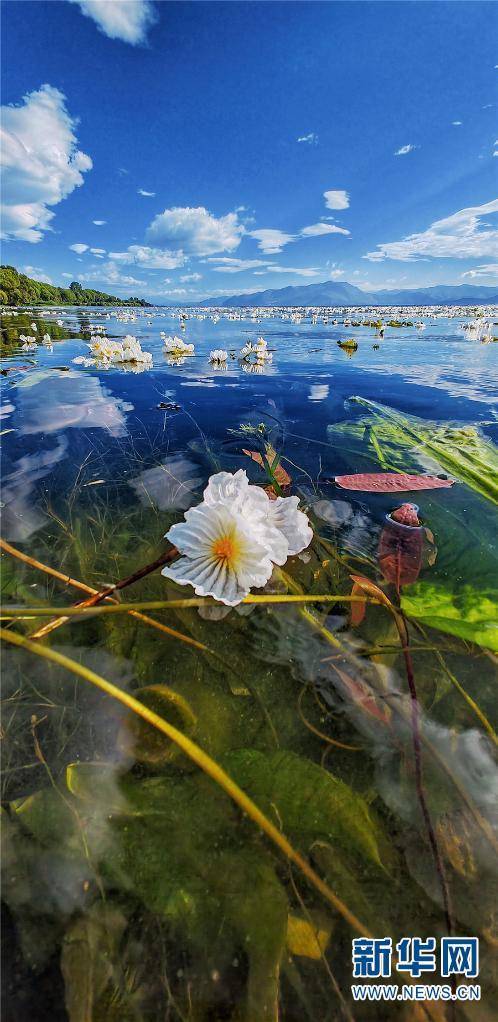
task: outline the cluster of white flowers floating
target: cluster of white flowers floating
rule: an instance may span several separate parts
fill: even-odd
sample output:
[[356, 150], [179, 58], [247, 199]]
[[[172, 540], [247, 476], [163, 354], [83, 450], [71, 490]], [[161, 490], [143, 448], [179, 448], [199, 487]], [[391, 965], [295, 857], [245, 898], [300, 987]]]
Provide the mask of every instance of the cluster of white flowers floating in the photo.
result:
[[[261, 372], [265, 362], [272, 362], [272, 353], [268, 350], [266, 340], [262, 337], [258, 337], [256, 343], [247, 342], [241, 350], [240, 355], [241, 359], [247, 364], [256, 367], [260, 366]], [[255, 362], [250, 361], [253, 356], [255, 358]], [[254, 372], [259, 370], [254, 367]]]
[[175, 562], [163, 568], [162, 574], [181, 585], [193, 585], [196, 595], [211, 596], [228, 606], [234, 606], [240, 603], [253, 587], [261, 588], [270, 580], [274, 565], [284, 565], [288, 556], [298, 554], [310, 544], [313, 534], [307, 516], [298, 509], [299, 499], [295, 496], [271, 500], [263, 489], [250, 484], [245, 471], [241, 469], [235, 473], [221, 472], [212, 476], [204, 493], [202, 503], [186, 512], [184, 521], [173, 525], [165, 536], [183, 555]]
[[224, 349], [215, 349], [210, 352], [209, 361], [215, 365], [225, 367], [228, 359], [228, 352]]
[[183, 339], [177, 336], [169, 336], [162, 332], [160, 333], [163, 340], [164, 349], [166, 354], [173, 357], [178, 357], [191, 356], [195, 354], [194, 344], [190, 343], [186, 343]]
[[125, 336], [121, 342], [98, 335], [91, 335], [89, 347], [93, 357], [91, 358], [80, 356], [73, 359], [73, 363], [85, 366], [89, 366], [97, 364], [106, 368], [113, 364], [136, 365], [146, 368], [152, 367], [152, 357], [151, 353], [143, 351], [138, 339], [131, 335]]

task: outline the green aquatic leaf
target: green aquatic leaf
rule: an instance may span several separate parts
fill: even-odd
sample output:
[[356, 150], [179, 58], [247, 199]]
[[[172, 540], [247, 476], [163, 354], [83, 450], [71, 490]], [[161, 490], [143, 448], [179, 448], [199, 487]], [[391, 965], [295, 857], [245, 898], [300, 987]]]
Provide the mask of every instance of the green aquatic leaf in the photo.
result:
[[319, 766], [291, 752], [281, 752], [265, 755], [254, 750], [241, 749], [225, 757], [224, 764], [232, 776], [270, 817], [276, 817], [284, 833], [307, 838], [308, 842], [324, 838], [385, 868], [390, 858], [388, 844], [379, 821], [364, 799], [344, 782]]
[[452, 590], [443, 585], [420, 581], [404, 589], [401, 598], [401, 607], [406, 615], [417, 619], [422, 624], [475, 643], [491, 650], [498, 651], [498, 590], [478, 590], [468, 584]]
[[483, 436], [478, 429], [472, 426], [461, 427], [431, 423], [414, 416], [400, 413], [385, 405], [359, 397], [352, 397], [352, 401], [366, 409], [368, 413], [360, 420], [343, 422], [327, 426], [330, 440], [346, 440], [354, 453], [365, 459], [380, 463], [384, 469], [406, 472], [419, 467], [427, 469], [429, 464], [438, 470], [447, 472], [492, 502], [498, 505], [498, 451], [494, 444]]

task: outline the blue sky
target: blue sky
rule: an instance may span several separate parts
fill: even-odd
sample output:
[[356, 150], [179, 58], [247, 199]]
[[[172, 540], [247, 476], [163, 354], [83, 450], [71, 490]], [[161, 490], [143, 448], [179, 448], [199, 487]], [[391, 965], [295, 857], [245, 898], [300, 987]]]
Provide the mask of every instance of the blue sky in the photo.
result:
[[72, 279], [121, 295], [140, 294], [155, 300], [194, 301], [198, 298], [342, 278], [365, 288], [417, 286], [439, 282], [491, 284], [498, 279], [498, 118], [498, 5], [478, 2], [271, 2], [171, 3], [146, 0], [8, 0], [3, 3], [3, 48], [4, 204], [2, 260], [60, 285]]

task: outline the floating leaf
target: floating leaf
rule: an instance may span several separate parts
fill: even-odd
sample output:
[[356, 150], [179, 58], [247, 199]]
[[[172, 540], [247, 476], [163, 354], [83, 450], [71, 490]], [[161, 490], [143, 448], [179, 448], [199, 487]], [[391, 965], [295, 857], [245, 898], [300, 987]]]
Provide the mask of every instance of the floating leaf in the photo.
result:
[[426, 468], [429, 458], [436, 471], [446, 471], [492, 502], [498, 505], [498, 454], [496, 446], [490, 441], [484, 438], [476, 428], [470, 426], [458, 427], [431, 423], [411, 415], [404, 415], [387, 406], [359, 397], [350, 399], [368, 410], [368, 414], [358, 420], [350, 420], [328, 426], [327, 431], [330, 441], [336, 444], [346, 440], [354, 456], [378, 462], [387, 470], [399, 470], [403, 472], [408, 468]]
[[389, 493], [445, 488], [449, 488], [454, 484], [454, 480], [441, 478], [430, 475], [415, 475], [402, 472], [398, 473], [359, 473], [348, 475], [335, 476], [335, 481], [337, 485], [344, 489], [368, 492]]

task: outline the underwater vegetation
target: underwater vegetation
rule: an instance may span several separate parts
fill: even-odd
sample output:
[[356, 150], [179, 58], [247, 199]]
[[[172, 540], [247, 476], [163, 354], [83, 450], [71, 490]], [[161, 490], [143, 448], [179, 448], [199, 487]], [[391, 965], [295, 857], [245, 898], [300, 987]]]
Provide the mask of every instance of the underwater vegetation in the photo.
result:
[[[496, 664], [497, 640], [496, 450], [478, 429], [425, 420], [355, 397], [338, 423], [325, 418], [323, 448], [338, 466], [303, 468], [275, 403], [212, 441], [197, 427], [187, 453], [170, 443], [166, 424], [147, 446], [112, 419], [113, 434], [72, 449], [71, 485], [43, 489], [38, 527], [1, 540], [3, 668], [3, 894], [11, 972], [21, 979], [26, 1012], [71, 1022], [215, 1022], [288, 1022], [378, 1019], [489, 1022], [496, 997], [496, 794]], [[482, 1002], [439, 1005], [358, 1004], [351, 999], [351, 940], [389, 935], [395, 943], [407, 936], [478, 935]], [[224, 341], [215, 361], [243, 369], [269, 360], [262, 344], [234, 348]], [[147, 386], [146, 401], [170, 427], [185, 413], [174, 392]], [[34, 409], [20, 383], [29, 427]], [[167, 336], [161, 346], [179, 351], [180, 338]], [[120, 360], [108, 371], [109, 389], [120, 373]], [[83, 322], [82, 339], [94, 336]], [[111, 466], [111, 438], [118, 452]]]

